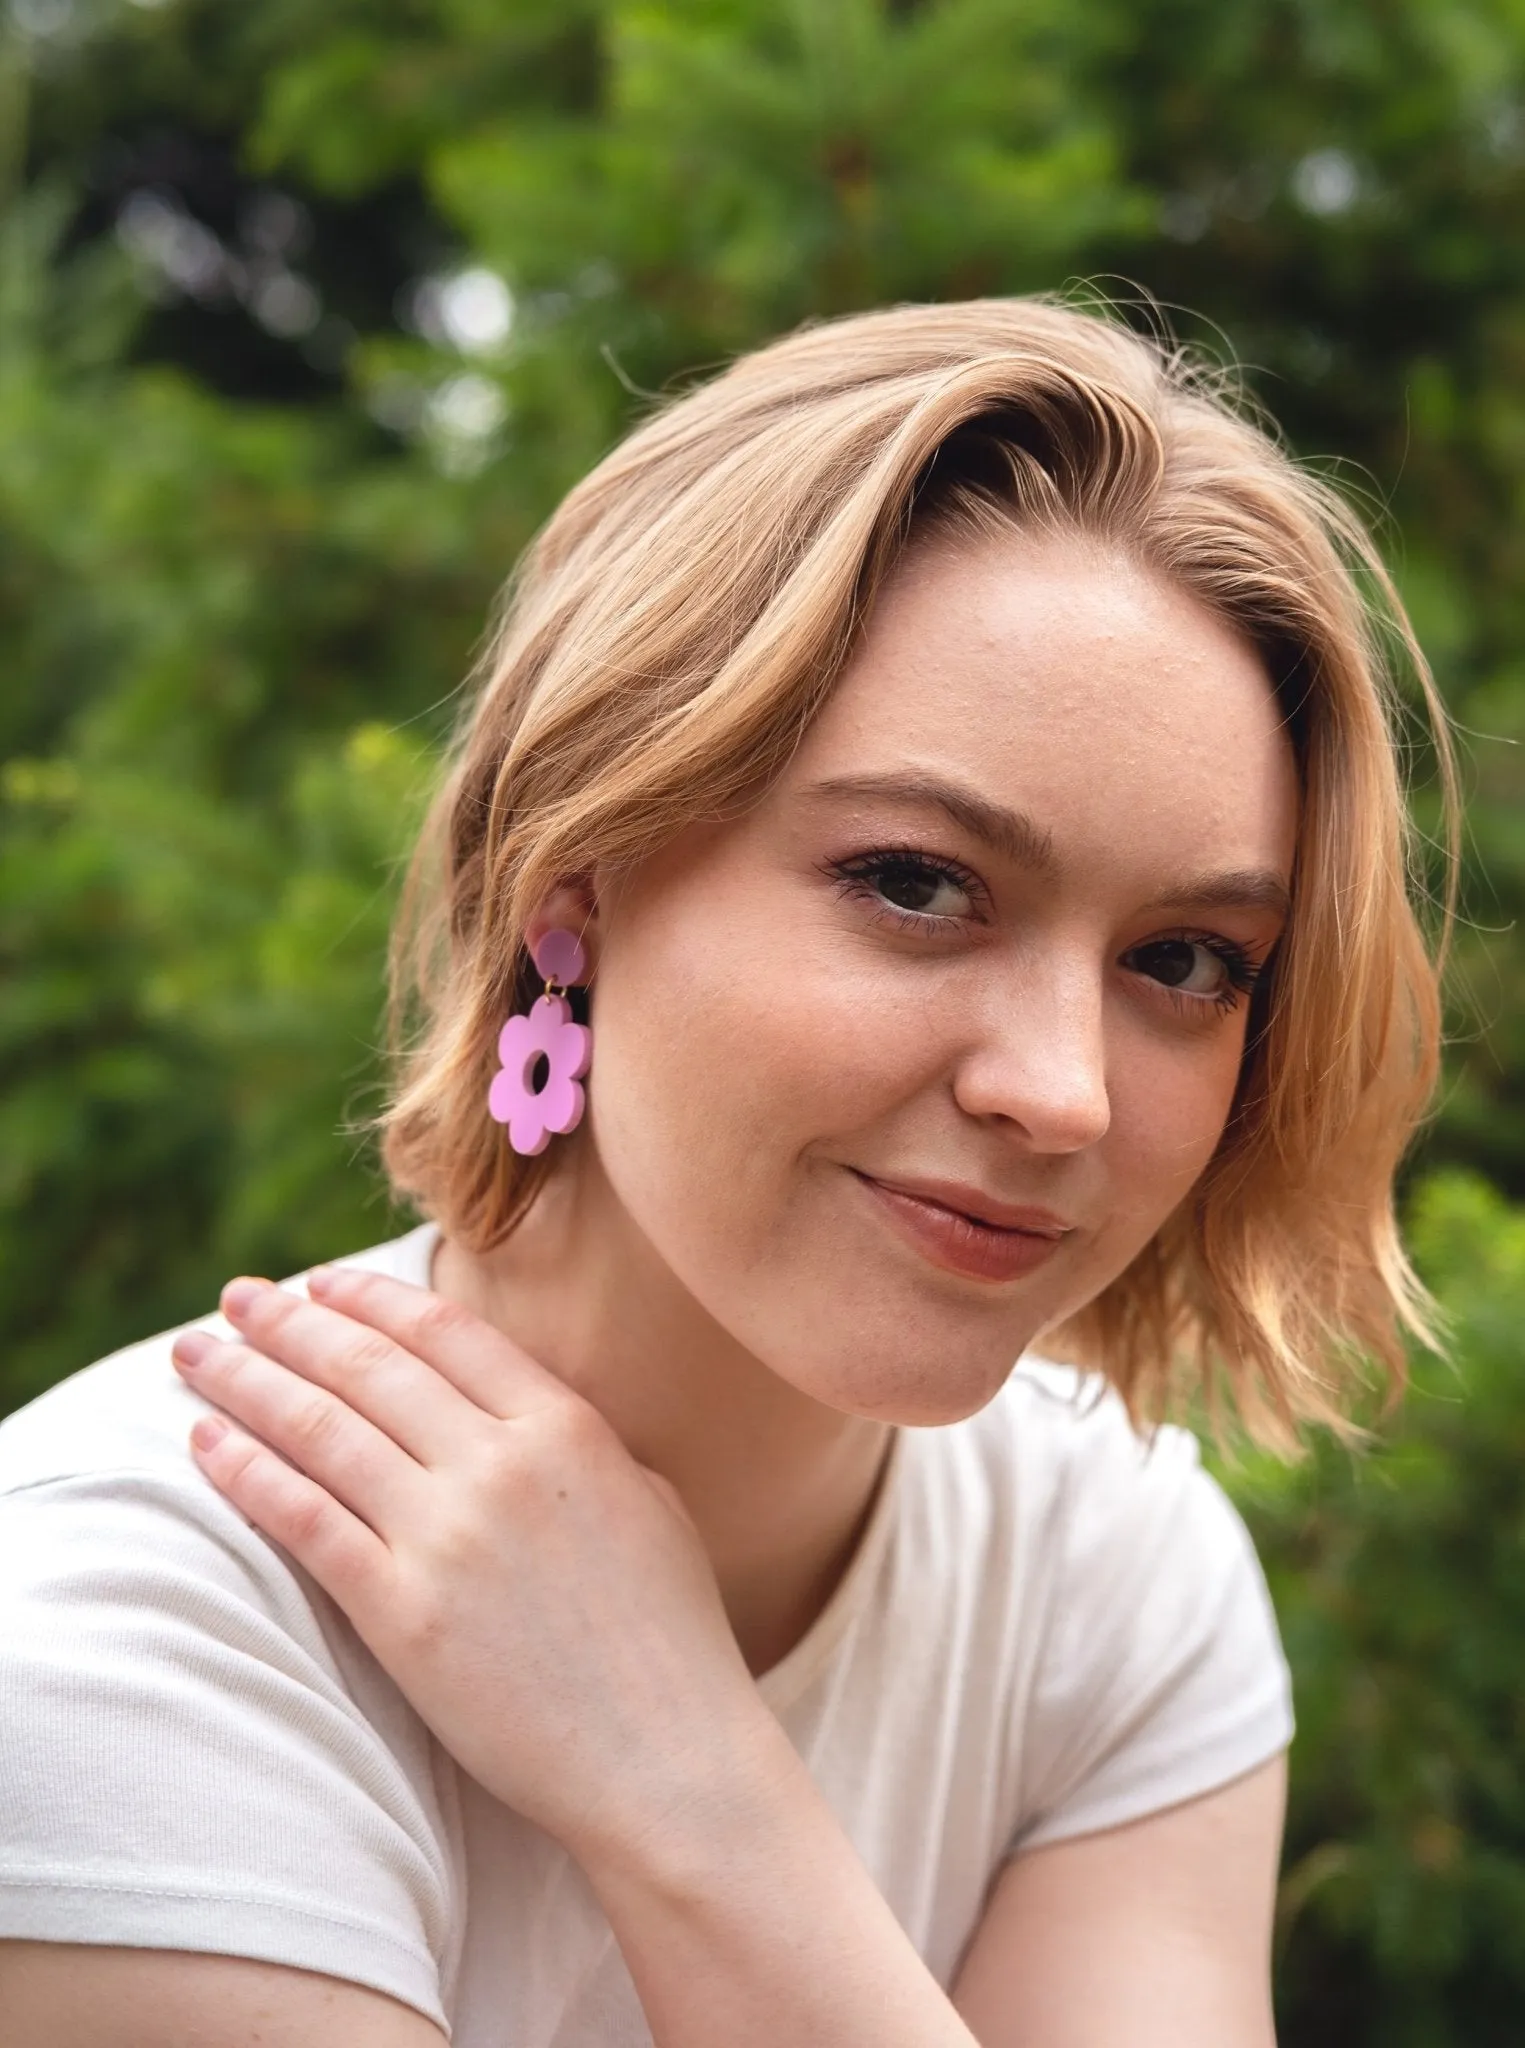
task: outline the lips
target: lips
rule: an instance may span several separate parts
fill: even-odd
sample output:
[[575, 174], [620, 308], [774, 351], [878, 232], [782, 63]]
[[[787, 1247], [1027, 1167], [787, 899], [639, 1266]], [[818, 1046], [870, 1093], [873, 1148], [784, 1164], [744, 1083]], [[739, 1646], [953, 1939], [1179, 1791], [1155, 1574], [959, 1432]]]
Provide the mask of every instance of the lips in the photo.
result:
[[856, 1170], [854, 1175], [901, 1238], [936, 1266], [961, 1276], [992, 1282], [1010, 1281], [1036, 1269], [1053, 1255], [1072, 1227], [1051, 1212], [1040, 1208], [1006, 1204], [963, 1184], [924, 1180], [885, 1180]]

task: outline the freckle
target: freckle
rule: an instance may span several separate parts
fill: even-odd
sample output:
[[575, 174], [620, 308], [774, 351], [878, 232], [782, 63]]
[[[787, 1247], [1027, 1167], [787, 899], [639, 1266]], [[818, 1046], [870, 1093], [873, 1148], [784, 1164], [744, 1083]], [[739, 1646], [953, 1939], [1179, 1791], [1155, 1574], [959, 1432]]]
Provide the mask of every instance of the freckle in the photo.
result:
[[567, 1492], [563, 1489], [558, 1489], [557, 1498], [564, 1501], [567, 1497]]

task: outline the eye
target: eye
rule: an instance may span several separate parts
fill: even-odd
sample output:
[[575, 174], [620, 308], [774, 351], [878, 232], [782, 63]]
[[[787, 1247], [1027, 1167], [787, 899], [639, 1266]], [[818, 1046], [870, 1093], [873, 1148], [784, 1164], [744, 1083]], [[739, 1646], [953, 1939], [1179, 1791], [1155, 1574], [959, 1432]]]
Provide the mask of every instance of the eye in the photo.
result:
[[1261, 970], [1244, 948], [1218, 935], [1200, 937], [1176, 936], [1152, 940], [1122, 955], [1122, 964], [1180, 997], [1215, 1003], [1226, 1010], [1236, 1007], [1239, 995], [1251, 992]]
[[874, 878], [874, 885], [881, 896], [896, 908], [922, 915], [953, 917], [967, 914], [970, 907], [967, 894], [951, 876], [923, 862], [900, 860], [883, 863]]
[[828, 870], [844, 894], [862, 900], [879, 909], [897, 914], [902, 921], [926, 924], [967, 920], [976, 915], [975, 896], [978, 886], [973, 876], [951, 861], [910, 850], [895, 849], [866, 853], [830, 865]]

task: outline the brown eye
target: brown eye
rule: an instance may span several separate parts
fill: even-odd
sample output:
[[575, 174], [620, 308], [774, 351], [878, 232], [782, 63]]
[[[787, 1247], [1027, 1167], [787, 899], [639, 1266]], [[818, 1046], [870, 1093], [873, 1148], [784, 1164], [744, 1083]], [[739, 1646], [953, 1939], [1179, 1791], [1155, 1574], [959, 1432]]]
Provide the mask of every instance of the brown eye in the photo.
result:
[[829, 864], [824, 870], [845, 894], [886, 913], [898, 914], [904, 920], [925, 920], [925, 930], [934, 925], [953, 925], [979, 917], [981, 897], [979, 880], [955, 863], [908, 849], [881, 849]]
[[888, 905], [912, 915], [952, 919], [969, 916], [971, 909], [969, 893], [957, 878], [944, 870], [927, 862], [901, 858], [884, 860], [876, 865], [869, 876], [874, 893]]
[[1123, 956], [1123, 965], [1166, 988], [1194, 998], [1233, 1002], [1235, 992], [1247, 992], [1254, 984], [1258, 970], [1238, 946], [1231, 949], [1228, 942], [1198, 940], [1171, 936], [1133, 948]]
[[898, 864], [883, 868], [876, 879], [879, 893], [889, 902], [900, 908], [913, 912], [924, 913], [934, 909], [940, 892], [947, 886], [947, 878], [929, 869], [908, 864]]
[[1142, 971], [1168, 987], [1189, 988], [1195, 976], [1200, 983], [1206, 976], [1207, 986], [1202, 992], [1214, 991], [1224, 978], [1224, 965], [1203, 947], [1184, 940], [1167, 940], [1139, 949], [1135, 957]]

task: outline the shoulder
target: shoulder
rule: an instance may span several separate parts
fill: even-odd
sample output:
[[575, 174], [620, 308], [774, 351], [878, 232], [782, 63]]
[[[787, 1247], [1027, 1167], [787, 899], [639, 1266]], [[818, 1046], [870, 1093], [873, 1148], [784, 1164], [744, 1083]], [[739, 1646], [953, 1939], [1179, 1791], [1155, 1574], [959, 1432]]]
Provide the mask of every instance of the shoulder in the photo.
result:
[[[0, 1422], [0, 1499], [42, 1486], [131, 1472], [210, 1494], [188, 1451], [188, 1431], [206, 1404], [190, 1392], [174, 1369], [170, 1349], [181, 1328], [201, 1328], [226, 1337], [233, 1332], [219, 1313], [212, 1312], [123, 1348], [74, 1374]], [[335, 1263], [360, 1265], [423, 1281], [436, 1232], [433, 1225], [424, 1225], [398, 1238], [345, 1256]], [[305, 1273], [280, 1283], [291, 1290], [305, 1291]]]
[[[205, 1478], [190, 1453], [188, 1432], [208, 1405], [183, 1383], [171, 1360], [174, 1328], [133, 1344], [68, 1378], [0, 1424], [0, 1655], [54, 1669], [59, 1687], [102, 1685], [116, 1697], [153, 1690], [164, 1672], [190, 1670], [247, 1698], [259, 1692], [263, 1714], [285, 1702], [306, 1712], [320, 1694], [331, 1710], [354, 1720], [356, 1690], [368, 1700], [377, 1690], [371, 1663], [330, 1601]], [[416, 1232], [347, 1259], [410, 1277], [421, 1234]], [[215, 1312], [186, 1326], [232, 1334]], [[304, 1274], [281, 1283], [301, 1292]]]
[[997, 1397], [974, 1421], [1011, 1444], [1015, 1454], [1039, 1458], [1056, 1470], [1072, 1473], [1098, 1457], [1143, 1469], [1162, 1452], [1167, 1463], [1199, 1463], [1196, 1440], [1190, 1431], [1171, 1424], [1141, 1431], [1132, 1421], [1120, 1396], [1103, 1375], [1027, 1353], [1019, 1360]]
[[1030, 1356], [1021, 1360], [996, 1401], [962, 1426], [967, 1441], [948, 1451], [978, 1461], [997, 1527], [1005, 1522], [1024, 1568], [1024, 1594], [1030, 1610], [1040, 1598], [1048, 1611], [1046, 1642], [1050, 1656], [1057, 1656], [1069, 1636], [1083, 1633], [1087, 1641], [1137, 1639], [1147, 1621], [1161, 1627], [1166, 1609], [1187, 1606], [1200, 1619], [1213, 1604], [1246, 1600], [1263, 1609], [1264, 1591], [1248, 1532], [1218, 1482], [1204, 1469], [1197, 1439], [1189, 1430], [1169, 1423], [1139, 1430], [1117, 1393], [1098, 1375]]
[[[185, 1442], [202, 1404], [182, 1386], [170, 1360], [173, 1330], [136, 1344], [75, 1375], [0, 1425], [0, 1749], [27, 1767], [0, 1776], [0, 1937], [205, 1951], [276, 1961], [372, 1985], [440, 2019], [439, 1984], [453, 1941], [451, 1852], [428, 1736], [330, 1602], [202, 1478]], [[359, 1257], [407, 1276], [404, 1239]]]
[[1082, 1568], [1092, 1545], [1109, 1540], [1135, 1541], [1146, 1527], [1166, 1522], [1186, 1498], [1216, 1495], [1217, 1490], [1202, 1469], [1198, 1443], [1189, 1430], [1166, 1424], [1146, 1432], [1136, 1429], [1121, 1399], [1101, 1376], [1034, 1356], [1023, 1356], [997, 1397], [983, 1411], [948, 1429], [929, 1431], [920, 1458], [927, 1481], [966, 1502], [981, 1502], [993, 1528], [1011, 1523], [1027, 1536], [1044, 1538], [1043, 1553], [1050, 1566], [1058, 1562], [1051, 1539], [1065, 1537], [1064, 1559], [1070, 1569]]
[[[130, 1663], [129, 1643], [148, 1644], [151, 1618], [172, 1635], [221, 1635], [242, 1654], [276, 1657], [330, 1663], [324, 1630], [334, 1635], [331, 1615], [311, 1584], [203, 1476], [189, 1451], [189, 1430], [208, 1405], [184, 1384], [172, 1363], [173, 1328], [127, 1347], [66, 1379], [0, 1424], [0, 1626], [13, 1646], [24, 1639], [51, 1656], [72, 1630], [114, 1645]], [[421, 1230], [347, 1258], [409, 1278], [426, 1246]], [[181, 1327], [233, 1334], [215, 1312]], [[297, 1292], [305, 1289], [305, 1274], [281, 1283]]]
[[[1044, 1499], [1050, 1516], [1063, 1523], [1069, 1539], [1066, 1554], [1072, 1569], [1083, 1568], [1094, 1547], [1122, 1541], [1135, 1546], [1148, 1535], [1160, 1542], [1176, 1519], [1204, 1503], [1209, 1514], [1216, 1512], [1223, 1495], [1202, 1466], [1199, 1443], [1191, 1430], [1166, 1422], [1143, 1430], [1135, 1425], [1118, 1393], [1100, 1376], [1034, 1357], [1020, 1361], [989, 1418], [1026, 1489]], [[1239, 1526], [1231, 1512], [1225, 1527]]]
[[1236, 1606], [1262, 1625], [1269, 1610], [1253, 1547], [1238, 1514], [1203, 1464], [1194, 1434], [1172, 1424], [1139, 1431], [1116, 1392], [1099, 1376], [1035, 1357], [1023, 1357], [997, 1397], [980, 1412], [952, 1426], [908, 1433], [898, 1502], [897, 1543], [915, 1581], [965, 1609], [979, 1636], [1013, 1673], [1027, 1668], [1038, 1691], [1073, 1685], [1095, 1694], [1107, 1660], [1147, 1659], [1189, 1611], [1194, 1632], [1211, 1625], [1213, 1613]]
[[1116, 1825], [1225, 1784], [1282, 1749], [1291, 1734], [1290, 1689], [1270, 1603], [1249, 1535], [1231, 1502], [1203, 1466], [1195, 1437], [1177, 1426], [1137, 1431], [1119, 1397], [1099, 1378], [1037, 1358], [1024, 1358], [995, 1402], [922, 1450], [923, 1487], [942, 1499], [941, 1524], [975, 1541], [963, 1569], [983, 1613], [985, 1640], [1001, 1643], [1020, 1787], [1015, 1842], [1021, 1847]]

